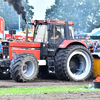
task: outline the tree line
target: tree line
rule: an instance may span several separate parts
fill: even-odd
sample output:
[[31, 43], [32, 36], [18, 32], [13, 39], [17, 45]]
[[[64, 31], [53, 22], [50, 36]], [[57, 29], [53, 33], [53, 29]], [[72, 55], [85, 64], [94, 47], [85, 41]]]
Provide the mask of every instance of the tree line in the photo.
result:
[[[85, 32], [90, 32], [95, 28], [99, 28], [100, 26], [99, 21], [100, 23], [100, 0], [55, 0], [55, 4], [53, 4], [50, 8], [46, 9], [45, 18], [45, 19], [54, 20], [59, 20], [72, 21], [74, 22], [74, 26], [76, 30], [77, 29]], [[7, 3], [2, 0], [0, 0], [0, 17], [3, 17], [5, 21], [5, 28], [6, 30], [13, 29], [18, 29], [18, 27], [19, 15], [14, 11], [13, 7], [8, 5]], [[35, 8], [33, 6], [29, 5], [29, 0], [23, 0], [22, 3], [23, 1], [23, 6], [24, 6], [27, 13], [26, 17], [27, 21], [31, 22], [32, 19], [34, 15], [33, 9]], [[25, 22], [21, 17], [21, 28]]]
[[[7, 30], [14, 29], [18, 29], [19, 25], [18, 26], [19, 20], [19, 15], [14, 11], [13, 7], [8, 5], [8, 3], [3, 1], [4, 0], [0, 0], [0, 17], [2, 17], [4, 19], [5, 23], [5, 29]], [[24, 7], [26, 11], [26, 20], [30, 22], [31, 22], [32, 19], [34, 14], [33, 9], [35, 8], [33, 6], [29, 5], [29, 0], [23, 0], [22, 2]], [[25, 23], [25, 22], [20, 16], [20, 18], [21, 22], [20, 20], [21, 26], [22, 27]]]
[[46, 9], [45, 18], [51, 20], [57, 19], [58, 20], [73, 21], [74, 23], [74, 27], [79, 30], [86, 32], [90, 32], [95, 28], [96, 28], [100, 27], [100, 23], [99, 25], [100, 21], [100, 0], [55, 0], [55, 4], [50, 7], [51, 8]]

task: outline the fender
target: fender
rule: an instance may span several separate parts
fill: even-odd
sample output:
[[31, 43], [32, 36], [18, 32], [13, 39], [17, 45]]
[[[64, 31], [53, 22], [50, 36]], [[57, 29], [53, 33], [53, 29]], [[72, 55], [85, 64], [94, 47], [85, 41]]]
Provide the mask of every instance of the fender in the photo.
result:
[[86, 42], [74, 40], [64, 40], [59, 46], [59, 48], [65, 48], [70, 45], [82, 45], [86, 47], [87, 47], [85, 43]]

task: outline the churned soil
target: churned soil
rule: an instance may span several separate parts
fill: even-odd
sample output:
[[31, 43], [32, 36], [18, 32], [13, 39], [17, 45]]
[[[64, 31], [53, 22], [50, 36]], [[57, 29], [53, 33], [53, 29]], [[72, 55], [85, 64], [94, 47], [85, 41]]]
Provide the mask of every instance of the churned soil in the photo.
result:
[[47, 87], [51, 86], [49, 87], [54, 86], [79, 86], [77, 85], [81, 86], [79, 85], [85, 86], [86, 85], [93, 84], [93, 79], [90, 79], [86, 81], [79, 82], [67, 81], [63, 81], [56, 79], [48, 80], [50, 79], [46, 80], [48, 79], [44, 80], [46, 79], [42, 80], [44, 79], [36, 79], [32, 82], [25, 82], [27, 83], [16, 82], [13, 80], [0, 80], [0, 88], [5, 88], [9, 87], [7, 88], [12, 87], [42, 87], [47, 86]]

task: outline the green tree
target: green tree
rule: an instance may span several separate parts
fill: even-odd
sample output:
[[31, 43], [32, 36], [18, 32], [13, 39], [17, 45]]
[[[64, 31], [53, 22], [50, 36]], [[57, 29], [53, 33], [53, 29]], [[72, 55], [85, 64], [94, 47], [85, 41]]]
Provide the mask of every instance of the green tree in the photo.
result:
[[2, 17], [4, 19], [5, 23], [5, 29], [10, 29], [19, 27], [17, 26], [18, 20], [18, 14], [17, 16], [16, 12], [14, 12], [12, 7], [8, 7], [8, 4], [6, 3], [2, 0], [0, 2], [0, 17]]
[[[7, 2], [2, 1], [4, 0], [0, 0], [0, 17], [4, 18], [5, 23], [5, 27], [6, 31], [8, 29], [18, 29], [18, 27], [19, 15], [14, 11], [13, 7], [8, 5]], [[30, 0], [23, 0], [23, 4], [25, 8], [26, 12], [26, 17], [27, 21], [31, 22], [30, 21], [32, 20], [34, 13], [33, 11], [34, 7], [28, 4], [30, 3], [28, 1]], [[23, 21], [21, 17], [21, 24], [24, 23], [25, 23], [24, 19]]]
[[50, 8], [46, 10], [46, 14], [45, 18], [48, 19], [53, 20], [55, 19], [69, 21], [73, 21], [74, 23], [74, 27], [80, 30], [84, 31], [91, 32], [91, 30], [97, 27], [100, 27], [99, 23], [100, 21], [99, 16], [100, 18], [100, 1], [98, 0], [55, 0], [55, 4]]

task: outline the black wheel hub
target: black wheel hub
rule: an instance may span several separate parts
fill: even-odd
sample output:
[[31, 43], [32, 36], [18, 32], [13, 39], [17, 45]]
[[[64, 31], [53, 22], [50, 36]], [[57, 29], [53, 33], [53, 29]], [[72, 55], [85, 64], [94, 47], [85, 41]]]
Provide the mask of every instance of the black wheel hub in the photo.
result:
[[71, 58], [71, 59], [69, 64], [71, 72], [74, 73], [76, 73], [78, 70], [80, 65], [80, 61], [78, 57], [74, 56]]

